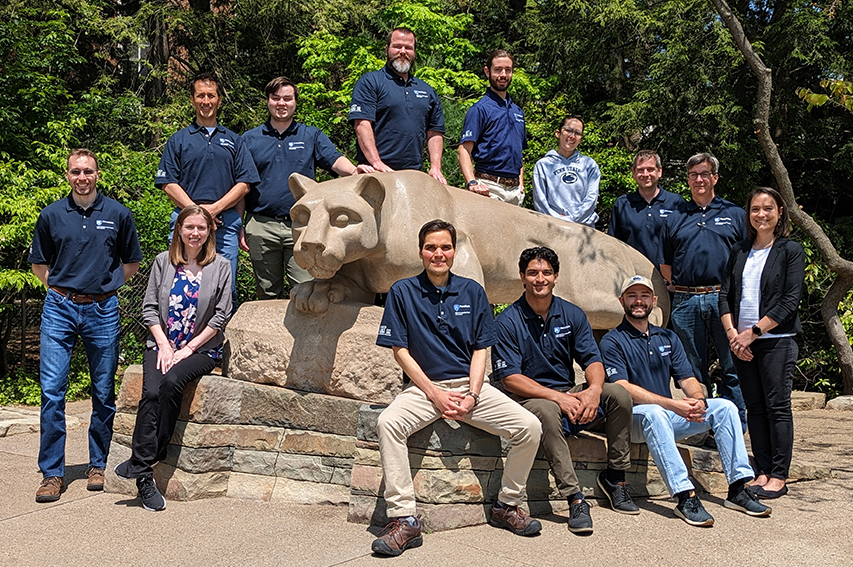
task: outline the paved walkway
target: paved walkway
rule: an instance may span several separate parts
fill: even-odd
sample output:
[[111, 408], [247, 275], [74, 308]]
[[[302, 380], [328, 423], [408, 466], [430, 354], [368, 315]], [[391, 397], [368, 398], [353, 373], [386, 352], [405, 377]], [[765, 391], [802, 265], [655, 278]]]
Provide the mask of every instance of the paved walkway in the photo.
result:
[[[34, 494], [40, 478], [37, 468], [38, 433], [30, 432], [0, 438], [0, 565], [19, 566], [162, 565], [197, 566], [239, 565], [346, 566], [379, 565], [492, 567], [497, 564], [544, 567], [572, 565], [598, 567], [645, 565], [660, 566], [850, 566], [853, 562], [850, 511], [853, 507], [853, 412], [810, 411], [795, 412], [795, 460], [805, 460], [831, 467], [834, 477], [829, 481], [792, 483], [789, 495], [775, 502], [771, 518], [753, 519], [722, 507], [722, 494], [703, 498], [717, 522], [711, 529], [692, 528], [672, 515], [674, 503], [667, 499], [640, 499], [641, 515], [624, 516], [602, 507], [593, 508], [595, 534], [583, 538], [568, 533], [563, 515], [544, 518], [542, 535], [525, 539], [486, 525], [427, 535], [423, 547], [408, 551], [399, 559], [372, 558], [368, 548], [373, 537], [363, 526], [346, 523], [346, 508], [326, 506], [299, 506], [224, 499], [189, 502], [169, 502], [165, 512], [144, 512], [138, 501], [122, 495], [86, 492], [84, 479], [87, 457], [85, 426], [69, 430], [67, 480], [71, 482], [59, 503], [35, 504]], [[69, 403], [69, 414], [84, 423], [88, 420], [89, 402]]]

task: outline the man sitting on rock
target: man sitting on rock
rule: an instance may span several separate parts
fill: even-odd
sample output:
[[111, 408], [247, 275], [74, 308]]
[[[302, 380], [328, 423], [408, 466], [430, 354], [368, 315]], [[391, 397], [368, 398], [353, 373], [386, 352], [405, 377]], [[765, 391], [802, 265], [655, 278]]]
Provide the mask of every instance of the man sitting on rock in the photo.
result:
[[382, 555], [398, 556], [405, 550], [422, 545], [421, 524], [416, 514], [415, 496], [409, 461], [407, 440], [410, 435], [440, 418], [458, 420], [510, 440], [510, 449], [506, 459], [500, 492], [491, 509], [490, 523], [525, 536], [536, 535], [541, 529], [541, 523], [529, 518], [520, 507], [528, 475], [538, 449], [541, 433], [540, 420], [484, 381], [487, 348], [495, 342], [494, 320], [485, 292], [477, 282], [451, 273], [456, 249], [456, 229], [443, 220], [433, 220], [425, 224], [419, 231], [419, 255], [425, 269], [419, 275], [398, 281], [390, 288], [377, 340], [377, 345], [392, 348], [395, 359], [404, 372], [405, 388], [378, 418], [377, 428], [388, 516], [391, 520], [380, 537], [372, 543], [372, 552]]
[[[639, 509], [629, 495], [625, 474], [630, 465], [630, 445], [632, 406], [630, 395], [622, 386], [605, 383], [604, 367], [588, 321], [583, 311], [573, 304], [552, 294], [560, 269], [558, 255], [548, 247], [535, 247], [523, 250], [518, 263], [524, 294], [498, 316], [498, 341], [492, 350], [494, 376], [501, 379], [506, 390], [541, 421], [543, 430], [542, 444], [560, 493], [570, 504], [569, 530], [574, 533], [591, 533], [594, 529], [588, 505], [579, 486], [566, 436], [590, 427], [603, 425], [608, 441], [608, 467], [599, 474], [597, 481], [616, 512], [638, 515]], [[573, 359], [585, 369], [586, 388], [575, 384]]]
[[[678, 498], [675, 514], [692, 526], [712, 526], [715, 520], [703, 507], [688, 476], [688, 469], [681, 458], [676, 441], [713, 429], [724, 472], [729, 483], [728, 494], [723, 506], [754, 516], [769, 516], [772, 509], [759, 502], [745, 486], [754, 476], [745, 447], [737, 407], [730, 401], [722, 398], [706, 399], [678, 337], [673, 331], [650, 324], [648, 318], [656, 303], [652, 281], [636, 274], [624, 281], [619, 299], [625, 313], [622, 323], [603, 338], [600, 344], [608, 381], [621, 383], [631, 395], [634, 405], [633, 441], [646, 443], [670, 494]], [[672, 399], [670, 387], [671, 378], [677, 380], [686, 397], [680, 400]]]

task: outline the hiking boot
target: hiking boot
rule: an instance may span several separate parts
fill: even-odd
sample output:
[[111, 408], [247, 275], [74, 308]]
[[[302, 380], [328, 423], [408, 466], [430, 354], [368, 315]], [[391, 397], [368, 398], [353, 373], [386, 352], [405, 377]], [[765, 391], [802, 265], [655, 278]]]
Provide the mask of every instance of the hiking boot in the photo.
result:
[[714, 518], [706, 511], [696, 495], [686, 498], [675, 507], [675, 515], [681, 518], [688, 524], [693, 526], [708, 527], [713, 526], [714, 522]]
[[585, 499], [570, 503], [570, 513], [568, 523], [569, 532], [581, 534], [588, 534], [593, 532], [593, 524], [590, 513], [590, 507], [588, 503]]
[[418, 518], [411, 516], [413, 523], [404, 517], [398, 518], [394, 518], [384, 529], [380, 534], [380, 537], [374, 540], [371, 547], [372, 551], [377, 554], [389, 556], [398, 556], [407, 549], [421, 546], [423, 542], [421, 531], [421, 525]]
[[772, 512], [772, 508], [761, 503], [756, 495], [744, 487], [733, 497], [725, 499], [724, 507], [742, 512], [748, 515], [759, 517], [769, 516]]
[[492, 505], [489, 523], [493, 526], [507, 529], [518, 535], [527, 536], [537, 535], [541, 530], [541, 523], [537, 520], [533, 519], [526, 515], [524, 511], [517, 506], [506, 505], [503, 507], [499, 507], [497, 501]]
[[63, 477], [52, 476], [54, 477], [45, 477], [41, 482], [36, 494], [35, 500], [40, 503], [53, 502], [60, 500], [60, 495], [65, 489]]
[[606, 477], [606, 471], [602, 471], [597, 478], [597, 483], [608, 499], [613, 510], [621, 513], [634, 515], [639, 514], [640, 510], [630, 497], [627, 482], [611, 483]]
[[150, 511], [158, 511], [166, 509], [166, 502], [164, 498], [157, 488], [156, 483], [151, 475], [146, 477], [138, 478], [136, 482], [138, 490], [138, 494], [144, 509]]
[[130, 480], [134, 478], [130, 476], [130, 464], [131, 462], [129, 458], [128, 460], [122, 462], [115, 466], [114, 469], [115, 474], [120, 478]]
[[89, 467], [87, 471], [87, 490], [92, 491], [102, 491], [104, 488], [104, 468]]

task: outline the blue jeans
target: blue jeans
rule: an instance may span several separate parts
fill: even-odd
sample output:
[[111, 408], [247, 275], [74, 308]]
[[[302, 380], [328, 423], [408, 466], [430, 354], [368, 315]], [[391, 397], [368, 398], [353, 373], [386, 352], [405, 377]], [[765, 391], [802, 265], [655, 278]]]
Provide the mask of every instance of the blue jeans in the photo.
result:
[[[215, 232], [216, 244], [216, 250], [230, 262], [232, 271], [232, 302], [233, 306], [232, 313], [236, 313], [237, 301], [236, 285], [239, 251], [239, 233], [243, 226], [242, 217], [233, 209], [229, 209], [217, 215], [216, 220], [221, 220], [222, 224], [215, 223], [217, 228]], [[174, 229], [180, 209], [176, 208], [171, 215], [169, 229], [169, 243], [171, 244], [174, 233]]]
[[736, 408], [730, 401], [722, 399], [708, 399], [708, 409], [703, 423], [690, 422], [675, 413], [656, 404], [633, 405], [632, 443], [646, 443], [671, 496], [684, 491], [693, 490], [694, 486], [688, 478], [688, 470], [676, 445], [677, 441], [708, 430], [713, 430], [725, 475], [729, 484], [741, 479], [750, 479], [754, 477], [745, 446]]
[[702, 294], [692, 294], [675, 292], [671, 314], [672, 327], [681, 340], [696, 377], [708, 390], [709, 396], [712, 395], [712, 386], [709, 374], [709, 344], [713, 342], [718, 356], [722, 372], [721, 382], [718, 389], [719, 396], [733, 402], [737, 408], [742, 427], [742, 432], [746, 432], [746, 408], [734, 364], [728, 340], [720, 318], [718, 303], [719, 296], [718, 292]]
[[68, 387], [68, 377], [73, 347], [78, 336], [84, 345], [90, 369], [92, 398], [92, 414], [89, 429], [89, 467], [105, 468], [111, 438], [115, 411], [115, 373], [117, 368], [120, 325], [118, 298], [114, 296], [92, 304], [78, 305], [52, 290], [48, 290], [42, 315], [40, 356], [41, 404], [41, 432], [38, 462], [40, 470], [45, 477], [64, 477], [66, 428], [65, 417], [65, 397]]

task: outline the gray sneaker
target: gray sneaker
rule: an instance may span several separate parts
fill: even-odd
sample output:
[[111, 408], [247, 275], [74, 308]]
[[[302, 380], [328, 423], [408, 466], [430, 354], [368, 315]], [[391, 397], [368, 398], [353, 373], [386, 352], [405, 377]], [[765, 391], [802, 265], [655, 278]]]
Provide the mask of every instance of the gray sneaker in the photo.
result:
[[714, 522], [714, 518], [706, 511], [698, 497], [694, 495], [685, 499], [676, 506], [675, 511], [675, 515], [681, 518], [690, 525], [694, 526], [707, 527], [713, 526]]
[[597, 478], [597, 483], [609, 501], [613, 510], [621, 513], [635, 515], [640, 513], [640, 509], [632, 500], [628, 490], [627, 482], [615, 483], [610, 483], [606, 476], [606, 471], [602, 471]]
[[136, 481], [139, 497], [141, 499], [143, 508], [149, 511], [160, 511], [166, 509], [166, 502], [164, 498], [157, 488], [155, 481], [150, 475], [146, 477], [138, 478]]
[[739, 511], [751, 516], [760, 517], [770, 516], [772, 508], [763, 504], [758, 500], [757, 496], [744, 487], [734, 497], [725, 500], [724, 505], [727, 508]]
[[570, 503], [570, 513], [568, 523], [568, 528], [572, 533], [583, 534], [589, 534], [593, 532], [593, 524], [590, 513], [590, 507], [586, 500], [584, 499], [574, 503]]

